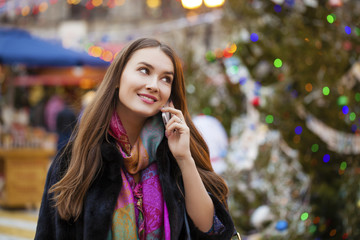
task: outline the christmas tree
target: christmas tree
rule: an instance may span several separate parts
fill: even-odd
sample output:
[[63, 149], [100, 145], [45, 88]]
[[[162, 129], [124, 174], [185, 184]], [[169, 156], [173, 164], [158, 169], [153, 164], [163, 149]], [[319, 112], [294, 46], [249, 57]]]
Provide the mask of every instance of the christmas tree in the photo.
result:
[[[281, 140], [288, 148], [296, 150], [297, 156], [292, 161], [299, 161], [302, 166], [297, 168], [303, 177], [299, 177], [294, 171], [292, 177], [282, 174], [284, 164], [278, 166], [278, 174], [262, 170], [274, 166], [273, 159], [283, 160], [285, 155], [275, 147], [279, 143], [272, 141], [270, 147], [268, 141], [258, 144], [259, 150], [253, 165], [246, 171], [239, 169], [238, 184], [251, 182], [248, 177], [261, 179], [266, 189], [259, 193], [259, 188], [235, 186], [236, 178], [236, 167], [231, 169], [234, 176], [228, 178], [233, 191], [233, 201], [238, 211], [236, 225], [246, 233], [260, 232], [266, 240], [274, 236], [284, 235], [284, 239], [358, 239], [360, 235], [360, 180], [359, 162], [360, 144], [359, 131], [360, 71], [359, 62], [360, 44], [360, 17], [359, 12], [360, 2], [356, 1], [278, 0], [274, 1], [262, 0], [245, 1], [229, 0], [227, 4], [227, 17], [223, 22], [224, 26], [238, 38], [234, 40], [238, 49], [231, 58], [238, 59], [237, 63], [222, 58], [227, 75], [249, 95], [249, 103], [260, 112], [259, 119], [268, 129], [267, 134], [279, 131]], [[252, 211], [267, 202], [271, 203], [269, 207], [274, 217], [267, 220], [277, 226], [256, 226], [250, 224]], [[277, 203], [270, 197], [273, 191], [285, 197], [285, 201], [289, 201], [287, 212], [280, 215], [279, 210], [285, 204]], [[280, 194], [281, 190], [289, 191], [308, 184], [308, 177], [310, 182], [306, 192], [288, 195]], [[236, 146], [247, 141], [232, 144], [233, 148], [229, 158], [238, 160]], [[288, 178], [289, 186], [278, 187], [277, 182]], [[285, 232], [280, 229], [279, 223], [289, 224]], [[238, 73], [239, 68], [246, 68], [248, 72]], [[254, 134], [259, 133], [255, 130], [261, 125], [254, 125]], [[289, 163], [293, 170], [297, 163]], [[249, 84], [253, 86], [252, 90], [246, 89]], [[253, 195], [253, 201], [249, 201], [249, 195]], [[297, 205], [299, 211], [293, 212]]]
[[256, 236], [260, 239], [358, 239], [360, 235], [360, 179], [360, 129], [359, 125], [360, 79], [360, 2], [340, 0], [250, 0], [244, 1], [228, 0], [224, 9], [223, 29], [230, 44], [208, 51], [205, 57], [208, 63], [201, 67], [191, 62], [192, 56], [188, 56], [185, 68], [188, 84], [188, 97], [192, 112], [213, 115], [222, 122], [232, 139], [228, 156], [228, 170], [224, 176], [230, 187], [229, 205], [237, 228], [243, 235]]

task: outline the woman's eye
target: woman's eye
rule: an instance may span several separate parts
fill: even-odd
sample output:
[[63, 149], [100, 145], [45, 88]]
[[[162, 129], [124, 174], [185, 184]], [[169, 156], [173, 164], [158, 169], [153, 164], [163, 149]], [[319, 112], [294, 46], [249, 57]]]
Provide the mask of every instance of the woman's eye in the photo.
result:
[[149, 74], [149, 70], [146, 68], [140, 68], [139, 71], [145, 74]]
[[172, 79], [169, 77], [165, 77], [161, 79], [165, 82], [170, 83], [172, 82]]

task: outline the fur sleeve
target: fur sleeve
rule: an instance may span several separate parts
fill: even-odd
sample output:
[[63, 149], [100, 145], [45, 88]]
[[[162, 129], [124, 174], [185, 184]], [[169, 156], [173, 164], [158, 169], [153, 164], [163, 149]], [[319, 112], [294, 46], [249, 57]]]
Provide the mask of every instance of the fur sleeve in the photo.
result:
[[203, 232], [196, 227], [188, 214], [187, 217], [189, 224], [191, 235], [192, 240], [202, 239], [211, 240], [230, 240], [234, 232], [234, 224], [231, 217], [229, 213], [217, 198], [210, 194], [209, 194], [213, 202], [215, 210], [215, 214], [220, 221], [223, 225], [224, 226], [224, 230], [217, 234], [210, 235], [207, 233]]

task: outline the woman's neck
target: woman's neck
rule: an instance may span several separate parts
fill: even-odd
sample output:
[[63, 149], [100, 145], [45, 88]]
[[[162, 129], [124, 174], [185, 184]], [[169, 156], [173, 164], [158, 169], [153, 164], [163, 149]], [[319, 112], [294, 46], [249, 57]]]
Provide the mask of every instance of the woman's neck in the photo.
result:
[[126, 114], [122, 114], [122, 115], [118, 113], [119, 116], [123, 126], [125, 129], [130, 142], [131, 146], [134, 146], [144, 124], [146, 120], [147, 119], [142, 119], [137, 117], [131, 116], [123, 116]]

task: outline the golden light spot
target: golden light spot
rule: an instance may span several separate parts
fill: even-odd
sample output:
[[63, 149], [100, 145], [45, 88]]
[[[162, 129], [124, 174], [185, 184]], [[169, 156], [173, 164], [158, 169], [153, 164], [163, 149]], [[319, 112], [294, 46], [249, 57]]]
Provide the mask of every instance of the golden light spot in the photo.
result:
[[95, 83], [92, 79], [88, 78], [82, 78], [79, 82], [79, 87], [83, 89], [90, 89], [94, 87]]
[[120, 6], [124, 4], [125, 2], [125, 0], [115, 0], [115, 5]]
[[183, 7], [187, 9], [194, 9], [200, 7], [202, 4], [202, 0], [182, 0], [181, 2]]
[[93, 46], [89, 48], [89, 54], [92, 56], [96, 57], [100, 57], [102, 55], [102, 51], [103, 51], [101, 47], [97, 46]]
[[113, 57], [113, 53], [112, 52], [108, 50], [104, 50], [102, 54], [102, 58], [103, 60], [108, 62], [112, 61]]
[[226, 0], [204, 0], [204, 4], [208, 7], [210, 8], [219, 7], [223, 5], [225, 1]]
[[24, 6], [26, 7], [22, 8], [21, 12], [22, 16], [27, 16], [30, 12], [30, 7], [28, 6]]
[[45, 12], [48, 8], [48, 3], [46, 2], [42, 2], [39, 6], [39, 11], [41, 12]]
[[156, 8], [160, 7], [161, 3], [161, 0], [146, 0], [146, 3], [149, 8]]
[[80, 0], [67, 0], [68, 5], [69, 4], [76, 5], [80, 3], [82, 1]]
[[228, 52], [231, 53], [235, 53], [237, 49], [237, 47], [235, 43], [231, 43], [233, 44], [228, 44], [227, 49]]
[[101, 0], [92, 0], [92, 2], [93, 6], [98, 7], [99, 6], [104, 2]]

